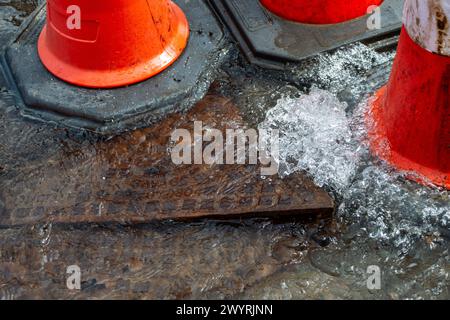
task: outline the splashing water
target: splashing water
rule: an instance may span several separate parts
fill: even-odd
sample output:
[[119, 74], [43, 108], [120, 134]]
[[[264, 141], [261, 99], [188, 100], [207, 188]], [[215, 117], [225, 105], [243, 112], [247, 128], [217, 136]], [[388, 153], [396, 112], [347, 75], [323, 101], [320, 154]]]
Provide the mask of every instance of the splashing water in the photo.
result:
[[[321, 54], [296, 67], [292, 68], [290, 77], [292, 82], [313, 85], [338, 95], [347, 90], [352, 96], [357, 97], [361, 94], [367, 93], [367, 87], [371, 85], [367, 80], [367, 74], [370, 73], [379, 66], [391, 64], [394, 54], [393, 52], [379, 53], [360, 43], [356, 43], [342, 48], [330, 53]], [[385, 72], [384, 75], [387, 76], [390, 74]], [[386, 78], [382, 80], [384, 82]]]
[[307, 171], [319, 186], [327, 185], [336, 190], [342, 190], [348, 186], [357, 169], [357, 163], [360, 156], [359, 146], [353, 142], [349, 121], [345, 113], [346, 104], [340, 102], [336, 97], [321, 89], [313, 88], [309, 95], [304, 95], [299, 98], [286, 98], [279, 100], [275, 108], [269, 110], [265, 121], [260, 125], [260, 129], [268, 130], [278, 128], [281, 134], [280, 145], [280, 176], [286, 176], [298, 171]]
[[348, 105], [339, 101], [335, 94], [313, 87], [309, 94], [304, 94], [297, 98], [286, 97], [279, 99], [277, 105], [267, 112], [266, 119], [260, 125], [260, 129], [280, 129], [280, 175], [285, 176], [297, 171], [306, 171], [320, 185], [332, 190], [336, 198], [343, 199], [338, 209], [338, 218], [349, 224], [360, 224], [370, 237], [384, 243], [389, 243], [400, 249], [403, 254], [407, 253], [418, 239], [424, 240], [432, 247], [442, 240], [442, 235], [448, 236], [450, 228], [450, 201], [448, 192], [418, 185], [405, 179], [405, 173], [395, 171], [371, 156], [365, 141], [366, 133], [363, 117], [367, 109], [367, 103], [362, 103], [352, 112], [346, 112]]

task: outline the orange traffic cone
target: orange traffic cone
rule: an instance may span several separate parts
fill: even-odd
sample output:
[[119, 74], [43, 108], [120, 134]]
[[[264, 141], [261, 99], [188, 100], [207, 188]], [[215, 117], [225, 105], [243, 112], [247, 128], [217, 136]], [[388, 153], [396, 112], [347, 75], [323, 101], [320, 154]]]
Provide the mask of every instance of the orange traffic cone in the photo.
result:
[[380, 5], [384, 0], [260, 0], [263, 5], [269, 10], [283, 18], [302, 23], [317, 24], [333, 24], [343, 22], [366, 15], [369, 7], [373, 5]]
[[369, 113], [371, 147], [374, 153], [399, 169], [417, 173], [420, 177], [415, 179], [421, 182], [430, 182], [450, 189], [450, 0], [407, 0], [405, 4], [404, 24], [395, 61], [389, 83], [376, 94]]
[[187, 19], [179, 7], [169, 0], [134, 0], [130, 1], [118, 0], [47, 0], [47, 23], [40, 36], [38, 44], [39, 55], [46, 68], [57, 77], [75, 85], [96, 88], [109, 88], [129, 85], [150, 78], [168, 67], [180, 56], [187, 44], [189, 29]]

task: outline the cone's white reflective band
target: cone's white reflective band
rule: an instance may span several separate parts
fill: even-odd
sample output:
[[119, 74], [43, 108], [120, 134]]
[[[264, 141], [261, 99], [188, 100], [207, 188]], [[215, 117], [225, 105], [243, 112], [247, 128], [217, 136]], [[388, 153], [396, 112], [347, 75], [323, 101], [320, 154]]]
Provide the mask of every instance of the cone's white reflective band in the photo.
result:
[[403, 22], [409, 35], [414, 41], [425, 49], [431, 52], [447, 56], [450, 56], [450, 0], [406, 0], [404, 9]]

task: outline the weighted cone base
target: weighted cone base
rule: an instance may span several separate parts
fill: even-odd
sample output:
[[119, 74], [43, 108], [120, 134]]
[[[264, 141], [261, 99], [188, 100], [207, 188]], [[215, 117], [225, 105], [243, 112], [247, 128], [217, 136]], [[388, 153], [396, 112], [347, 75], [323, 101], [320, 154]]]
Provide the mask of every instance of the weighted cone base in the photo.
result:
[[402, 24], [402, 16], [403, 0], [385, 0], [381, 7], [381, 29], [373, 30], [368, 30], [367, 17], [352, 20], [348, 22], [330, 25], [314, 25], [297, 23], [280, 18], [263, 7], [259, 0], [210, 0], [216, 11], [238, 42], [242, 50], [251, 63], [267, 68], [282, 70], [288, 68], [287, 63], [292, 62], [299, 62], [319, 53], [335, 49], [341, 46], [359, 41], [380, 50], [385, 50], [396, 46], [400, 29]]
[[2, 56], [3, 70], [9, 87], [16, 92], [23, 116], [35, 119], [54, 122], [60, 125], [85, 129], [103, 134], [113, 134], [144, 126], [159, 120], [168, 113], [182, 110], [191, 105], [203, 95], [209, 85], [210, 75], [220, 62], [220, 52], [223, 46], [224, 38], [221, 26], [204, 0], [174, 1], [184, 12], [190, 24], [191, 32], [188, 45], [179, 59], [163, 72], [143, 82], [127, 87], [112, 89], [91, 89], [78, 87], [67, 83], [50, 74], [39, 59], [37, 45], [39, 35], [45, 23], [46, 11], [44, 5], [40, 6], [24, 25], [17, 37], [7, 48]]

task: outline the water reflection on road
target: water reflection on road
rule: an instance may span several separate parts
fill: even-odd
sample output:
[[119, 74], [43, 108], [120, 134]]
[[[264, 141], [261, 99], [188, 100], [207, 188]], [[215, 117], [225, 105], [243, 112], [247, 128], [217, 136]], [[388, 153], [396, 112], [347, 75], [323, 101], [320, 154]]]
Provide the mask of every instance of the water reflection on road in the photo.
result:
[[[232, 99], [245, 119], [255, 126], [264, 121], [269, 124], [276, 119], [287, 137], [306, 147], [308, 142], [327, 141], [330, 153], [319, 156], [320, 147], [309, 153], [295, 154], [299, 147], [285, 152], [284, 164], [292, 170], [306, 170], [335, 197], [339, 207], [335, 223], [326, 230], [293, 222], [276, 224], [266, 220], [235, 221], [231, 222], [162, 223], [143, 225], [64, 225], [42, 224], [0, 229], [0, 298], [266, 298], [285, 299], [308, 298], [432, 298], [449, 299], [450, 200], [448, 192], [420, 186], [407, 181], [370, 157], [360, 139], [365, 130], [354, 126], [362, 105], [364, 94], [387, 78], [390, 55], [380, 55], [360, 46], [354, 46], [330, 55], [324, 55], [281, 76], [251, 68], [239, 57], [231, 56], [216, 84], [215, 92], [218, 100]], [[6, 211], [2, 193], [17, 194], [17, 201], [30, 202], [29, 198], [19, 195], [31, 195], [40, 183], [45, 184], [51, 194], [72, 199], [82, 198], [81, 190], [97, 178], [97, 168], [91, 164], [102, 164], [104, 138], [21, 119], [10, 94], [3, 88], [0, 94], [0, 215]], [[18, 23], [29, 11], [29, 6], [21, 7], [18, 1], [0, 1], [0, 38], [3, 42], [17, 30]], [[336, 112], [321, 116], [327, 125], [349, 125], [350, 137], [345, 129], [327, 133], [317, 126], [313, 110], [302, 105], [302, 101], [320, 104], [336, 102], [329, 94], [336, 95], [339, 100], [332, 108]], [[70, 265], [79, 265], [82, 273], [82, 291], [69, 291], [66, 286], [66, 268]], [[311, 161], [324, 161], [325, 167], [334, 162], [346, 166], [349, 157], [356, 162], [342, 180], [341, 171], [333, 172], [311, 169]], [[367, 285], [367, 268], [372, 265], [379, 266], [382, 272], [382, 290], [368, 290]], [[138, 142], [141, 130], [120, 137], [117, 148]], [[288, 103], [298, 111], [286, 120], [276, 116]], [[313, 84], [326, 92], [314, 91], [325, 98], [317, 100], [304, 95]], [[322, 140], [324, 133], [339, 141]], [[51, 184], [55, 175], [62, 184]], [[272, 117], [265, 115], [273, 107]]]

